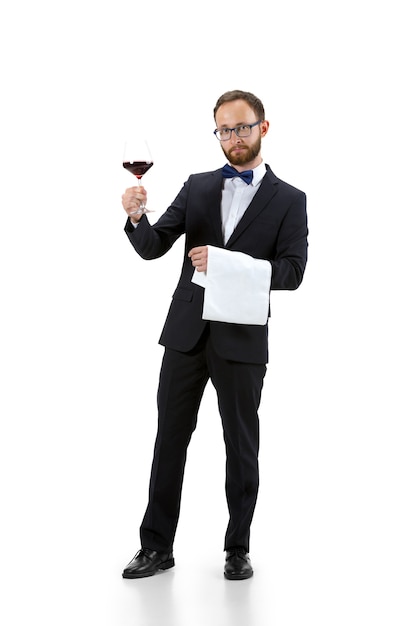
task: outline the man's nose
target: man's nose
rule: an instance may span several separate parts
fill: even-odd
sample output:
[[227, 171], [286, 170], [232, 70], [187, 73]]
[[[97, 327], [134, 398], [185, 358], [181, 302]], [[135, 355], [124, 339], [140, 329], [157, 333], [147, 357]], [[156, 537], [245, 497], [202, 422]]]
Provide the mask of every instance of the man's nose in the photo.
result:
[[231, 135], [230, 140], [234, 142], [235, 143], [237, 142], [238, 144], [241, 140], [241, 139], [236, 132], [236, 130], [234, 129], [231, 130]]

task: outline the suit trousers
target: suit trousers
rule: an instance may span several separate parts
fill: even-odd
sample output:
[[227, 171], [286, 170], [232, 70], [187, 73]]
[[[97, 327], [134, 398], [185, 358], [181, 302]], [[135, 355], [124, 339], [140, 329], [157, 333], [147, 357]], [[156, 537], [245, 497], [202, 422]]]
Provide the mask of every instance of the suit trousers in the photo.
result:
[[192, 434], [196, 427], [198, 411], [206, 384], [210, 378], [217, 394], [226, 452], [226, 496], [229, 513], [229, 520], [225, 536], [224, 549], [242, 545], [249, 552], [250, 528], [256, 503], [259, 483], [258, 455], [259, 449], [259, 422], [258, 411], [266, 368], [265, 364], [242, 363], [223, 359], [212, 346], [208, 325], [204, 336], [193, 350], [185, 353], [166, 348], [162, 362], [158, 391], [158, 426], [150, 479], [148, 505], [140, 529], [141, 547], [167, 553], [172, 550], [180, 512], [180, 504], [187, 450]]

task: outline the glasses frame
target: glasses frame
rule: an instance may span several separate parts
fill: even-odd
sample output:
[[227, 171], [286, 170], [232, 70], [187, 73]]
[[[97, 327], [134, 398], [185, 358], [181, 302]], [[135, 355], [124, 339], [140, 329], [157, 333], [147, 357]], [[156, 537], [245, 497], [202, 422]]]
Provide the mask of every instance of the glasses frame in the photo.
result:
[[[234, 128], [219, 128], [221, 129], [216, 128], [213, 133], [219, 141], [227, 141], [231, 139], [232, 133], [234, 131], [237, 137], [246, 137], [250, 136], [252, 132], [252, 128], [262, 123], [265, 120], [259, 120], [252, 124], [242, 124]], [[216, 134], [220, 132], [230, 131], [230, 136], [224, 139], [221, 138]], [[240, 135], [240, 130], [244, 127], [249, 127], [249, 133], [245, 135]]]

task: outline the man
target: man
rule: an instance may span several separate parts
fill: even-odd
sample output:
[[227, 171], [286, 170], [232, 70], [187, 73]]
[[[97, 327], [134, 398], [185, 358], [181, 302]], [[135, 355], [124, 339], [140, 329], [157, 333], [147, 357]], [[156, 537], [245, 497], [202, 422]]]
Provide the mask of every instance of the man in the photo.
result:
[[[158, 426], [150, 481], [148, 505], [140, 528], [141, 548], [122, 573], [124, 578], [140, 578], [174, 567], [173, 546], [180, 509], [180, 500], [187, 447], [196, 424], [200, 402], [209, 377], [216, 389], [226, 448], [226, 496], [230, 516], [224, 542], [226, 557], [224, 574], [227, 579], [238, 580], [249, 578], [253, 573], [249, 553], [249, 535], [258, 492], [259, 405], [268, 356], [267, 329], [270, 290], [295, 290], [301, 284], [307, 260], [307, 236], [306, 197], [304, 193], [277, 178], [261, 157], [261, 143], [269, 128], [262, 102], [251, 93], [236, 90], [222, 94], [215, 106], [216, 135], [228, 163], [223, 169], [191, 175], [172, 204], [155, 224], [151, 225], [138, 206], [147, 200], [144, 187], [129, 188], [122, 196], [123, 207], [129, 216], [125, 230], [136, 251], [143, 259], [154, 259], [166, 253], [180, 236], [185, 234], [185, 251], [182, 269], [160, 340], [165, 349], [158, 388]], [[238, 289], [242, 278], [248, 279], [241, 295], [241, 306], [227, 298], [229, 286]], [[232, 279], [222, 292], [221, 282], [230, 272]], [[266, 278], [266, 301], [258, 286]], [[240, 318], [245, 302], [249, 305], [248, 317]], [[209, 273], [220, 264], [220, 269], [214, 277]], [[219, 299], [212, 307], [211, 299]]]

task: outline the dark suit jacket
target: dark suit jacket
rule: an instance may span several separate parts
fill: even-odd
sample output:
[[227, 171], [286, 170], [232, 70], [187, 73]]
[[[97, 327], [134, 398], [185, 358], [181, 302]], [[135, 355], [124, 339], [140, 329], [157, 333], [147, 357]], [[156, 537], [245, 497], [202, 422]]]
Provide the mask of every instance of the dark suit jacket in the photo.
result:
[[[208, 323], [201, 318], [204, 293], [203, 288], [191, 282], [194, 269], [187, 255], [189, 250], [197, 246], [211, 245], [245, 253], [255, 258], [269, 260], [272, 265], [271, 290], [295, 290], [301, 284], [307, 260], [307, 234], [306, 197], [304, 193], [276, 177], [267, 164], [267, 171], [252, 201], [226, 245], [223, 244], [220, 207], [223, 179], [221, 170], [191, 175], [172, 204], [153, 226], [144, 215], [135, 229], [128, 219], [125, 230], [136, 251], [143, 259], [155, 259], [166, 253], [180, 236], [185, 234], [185, 245], [183, 267], [160, 339], [162, 345], [183, 352], [191, 350], [197, 343]], [[223, 358], [249, 363], [266, 363], [268, 359], [268, 349], [267, 326], [245, 325], [210, 322], [210, 333], [214, 348]]]

